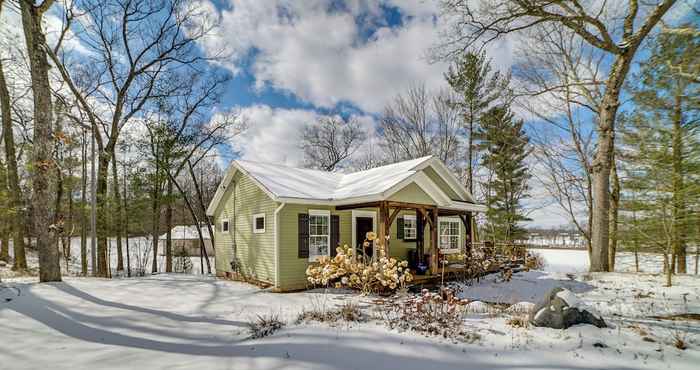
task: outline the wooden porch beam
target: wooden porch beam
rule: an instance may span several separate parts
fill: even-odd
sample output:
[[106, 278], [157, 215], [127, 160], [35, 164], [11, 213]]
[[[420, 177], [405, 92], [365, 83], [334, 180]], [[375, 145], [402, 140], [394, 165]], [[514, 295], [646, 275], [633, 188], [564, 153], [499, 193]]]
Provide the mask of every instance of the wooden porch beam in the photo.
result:
[[348, 210], [360, 208], [372, 208], [379, 207], [381, 202], [365, 202], [367, 203], [362, 203], [343, 205], [335, 206], [336, 210]]

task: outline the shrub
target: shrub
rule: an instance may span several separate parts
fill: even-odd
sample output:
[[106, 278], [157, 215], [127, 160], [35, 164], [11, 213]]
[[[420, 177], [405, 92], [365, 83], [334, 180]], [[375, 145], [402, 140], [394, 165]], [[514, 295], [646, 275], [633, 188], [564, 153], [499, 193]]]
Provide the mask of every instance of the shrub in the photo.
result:
[[542, 254], [534, 252], [528, 252], [528, 253], [525, 259], [525, 268], [529, 270], [542, 270], [545, 266], [546, 262]]
[[278, 314], [270, 314], [268, 315], [258, 315], [255, 321], [248, 323], [250, 336], [254, 339], [262, 338], [271, 335], [278, 330], [282, 328], [284, 324], [279, 318]]
[[475, 334], [465, 332], [462, 324], [465, 311], [464, 306], [466, 302], [457, 298], [451, 289], [444, 289], [439, 293], [431, 293], [425, 288], [421, 293], [407, 299], [394, 302], [386, 305], [386, 309], [384, 313], [384, 321], [391, 328], [414, 331], [430, 335], [437, 335], [447, 338], [465, 341], [471, 341], [479, 337]]
[[315, 321], [325, 323], [334, 323], [339, 321], [352, 322], [363, 322], [367, 321], [367, 317], [363, 313], [358, 304], [351, 302], [345, 302], [342, 306], [329, 310], [316, 307], [302, 311], [299, 315], [296, 321], [297, 325], [303, 322]]
[[321, 286], [334, 286], [338, 288], [345, 287], [358, 290], [364, 294], [375, 293], [391, 293], [405, 287], [406, 283], [412, 281], [413, 277], [409, 270], [407, 261], [398, 261], [393, 258], [387, 258], [380, 247], [379, 257], [375, 262], [356, 256], [354, 249], [345, 245], [336, 249], [337, 255], [332, 258], [324, 256], [319, 259], [317, 264], [309, 266], [306, 271], [307, 279], [312, 285]]
[[529, 326], [529, 321], [527, 316], [516, 316], [509, 318], [506, 322], [506, 324], [512, 327], [517, 328], [528, 328]]

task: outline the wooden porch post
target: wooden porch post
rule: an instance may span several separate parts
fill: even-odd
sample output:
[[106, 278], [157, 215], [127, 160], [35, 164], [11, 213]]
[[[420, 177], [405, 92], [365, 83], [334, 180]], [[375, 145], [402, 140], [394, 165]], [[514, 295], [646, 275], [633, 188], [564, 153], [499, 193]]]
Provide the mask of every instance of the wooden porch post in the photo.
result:
[[437, 275], [439, 271], [438, 240], [438, 212], [437, 208], [433, 208], [433, 209], [429, 211], [429, 216], [432, 220], [430, 227], [430, 243], [431, 257], [430, 266], [431, 274]]
[[[388, 231], [386, 227], [387, 215], [387, 206], [386, 202], [382, 201], [379, 205], [379, 212], [378, 229], [377, 236], [378, 242], [375, 242], [375, 246], [380, 245], [388, 256], [388, 241], [386, 237]], [[375, 258], [378, 254], [378, 249], [374, 254]]]

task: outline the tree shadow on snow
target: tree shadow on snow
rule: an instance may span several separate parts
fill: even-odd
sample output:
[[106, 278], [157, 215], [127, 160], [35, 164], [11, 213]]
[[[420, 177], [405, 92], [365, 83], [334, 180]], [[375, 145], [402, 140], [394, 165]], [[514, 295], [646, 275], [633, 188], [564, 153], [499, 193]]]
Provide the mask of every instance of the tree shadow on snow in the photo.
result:
[[[259, 366], [258, 359], [278, 361], [277, 368], [298, 367], [301, 362], [331, 368], [400, 368], [404, 370], [424, 370], [428, 368], [451, 369], [528, 369], [534, 367], [545, 369], [561, 369], [561, 366], [548, 364], [545, 359], [535, 364], [526, 362], [517, 364], [501, 360], [499, 349], [490, 349], [475, 345], [464, 347], [446, 345], [432, 346], [427, 350], [425, 340], [410, 341], [406, 336], [390, 333], [381, 338], [382, 346], [367, 344], [378, 343], [377, 332], [361, 329], [346, 333], [333, 329], [314, 328], [310, 332], [298, 332], [308, 328], [294, 327], [262, 340], [242, 340], [231, 335], [234, 327], [242, 328], [245, 324], [241, 322], [186, 315], [105, 300], [82, 291], [66, 283], [55, 283], [50, 285], [77, 299], [69, 304], [44, 298], [32, 290], [33, 284], [18, 284], [22, 293], [17, 299], [2, 305], [0, 309], [9, 309], [43, 324], [61, 334], [90, 343], [185, 355], [230, 358], [233, 366], [241, 368]], [[567, 364], [567, 369], [585, 369]], [[103, 313], [99, 311], [100, 306], [107, 308]], [[466, 353], [460, 353], [460, 348], [466, 348]], [[92, 305], [85, 305], [82, 301], [87, 301]]]

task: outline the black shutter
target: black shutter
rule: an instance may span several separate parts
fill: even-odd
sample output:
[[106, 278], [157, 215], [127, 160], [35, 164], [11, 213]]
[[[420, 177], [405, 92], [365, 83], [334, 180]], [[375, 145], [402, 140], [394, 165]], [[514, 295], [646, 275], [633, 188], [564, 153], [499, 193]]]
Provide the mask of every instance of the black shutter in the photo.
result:
[[417, 229], [416, 236], [416, 242], [418, 243], [422, 243], [424, 239], [424, 228], [423, 217], [421, 214], [417, 214], [416, 217], [416, 225]]
[[339, 215], [331, 215], [331, 221], [330, 248], [331, 248], [330, 253], [332, 257], [338, 255], [336, 250], [339, 245]]
[[298, 216], [298, 258], [309, 258], [309, 215], [301, 212]]
[[402, 240], [404, 239], [404, 218], [402, 217], [398, 217], [397, 220], [397, 239]]

